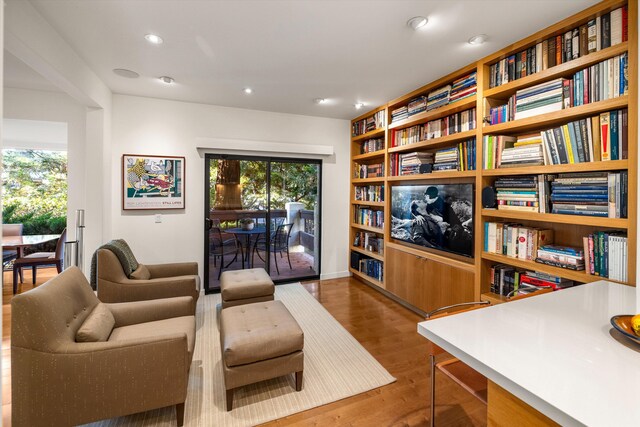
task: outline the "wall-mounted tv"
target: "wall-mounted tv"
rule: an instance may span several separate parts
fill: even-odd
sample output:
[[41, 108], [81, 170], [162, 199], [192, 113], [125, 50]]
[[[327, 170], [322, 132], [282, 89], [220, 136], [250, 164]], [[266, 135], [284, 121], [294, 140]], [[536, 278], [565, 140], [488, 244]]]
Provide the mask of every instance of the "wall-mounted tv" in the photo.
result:
[[456, 184], [403, 185], [391, 187], [391, 237], [398, 240], [429, 248], [450, 252], [469, 257], [473, 257], [473, 243], [474, 229], [473, 225], [474, 199], [474, 184]]

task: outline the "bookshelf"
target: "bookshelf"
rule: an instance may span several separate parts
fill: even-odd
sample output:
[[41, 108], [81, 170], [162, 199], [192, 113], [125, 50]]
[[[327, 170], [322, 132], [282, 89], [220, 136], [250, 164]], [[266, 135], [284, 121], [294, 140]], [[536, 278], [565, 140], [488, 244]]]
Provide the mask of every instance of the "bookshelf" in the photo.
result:
[[[497, 264], [552, 275], [582, 283], [598, 280], [601, 276], [483, 251], [485, 222], [519, 223], [523, 226], [551, 229], [555, 235], [555, 244], [582, 248], [582, 238], [597, 231], [619, 230], [627, 235], [627, 285], [635, 286], [637, 239], [637, 208], [638, 70], [637, 2], [605, 0], [528, 37], [354, 119], [352, 123], [365, 119], [381, 111], [385, 114], [384, 128], [351, 137], [352, 165], [368, 162], [384, 162], [384, 177], [361, 179], [351, 178], [351, 221], [350, 246], [353, 251], [384, 263], [384, 278], [378, 281], [352, 268], [355, 276], [395, 297], [399, 301], [420, 313], [451, 303], [481, 299], [498, 303], [507, 302], [505, 296], [490, 293], [491, 268]], [[565, 164], [528, 165], [497, 169], [483, 169], [483, 138], [489, 135], [524, 136], [620, 109], [627, 109], [628, 155], [623, 159]], [[612, 172], [624, 171], [628, 174], [627, 218], [614, 218], [482, 208], [481, 190], [502, 178], [577, 173]], [[472, 259], [403, 243], [391, 238], [391, 186], [426, 183], [475, 183], [474, 238], [474, 255]], [[489, 108], [505, 103], [518, 92], [559, 79], [573, 79], [579, 72], [625, 54], [628, 70], [628, 93], [619, 96], [496, 124], [484, 123]], [[495, 64], [536, 46], [581, 27], [623, 6], [627, 7], [627, 38], [620, 43], [581, 55], [503, 84], [490, 87]], [[391, 161], [404, 154], [430, 153], [456, 146], [475, 137], [475, 168], [405, 175], [391, 174]], [[475, 94], [428, 111], [420, 111], [407, 117], [397, 118], [397, 111], [419, 97], [424, 96], [475, 71], [477, 87]], [[397, 132], [423, 126], [475, 108], [475, 127], [416, 141], [401, 146], [396, 139]], [[354, 209], [363, 206], [384, 211], [384, 228], [374, 228], [354, 223]], [[383, 254], [353, 247], [353, 238], [357, 231], [375, 232], [385, 240]], [[354, 187], [367, 184], [384, 185], [384, 202], [366, 202], [354, 200]], [[358, 145], [372, 138], [384, 138], [384, 148], [363, 154]], [[414, 285], [407, 285], [406, 280], [413, 281]], [[428, 277], [416, 280], [421, 274]]]

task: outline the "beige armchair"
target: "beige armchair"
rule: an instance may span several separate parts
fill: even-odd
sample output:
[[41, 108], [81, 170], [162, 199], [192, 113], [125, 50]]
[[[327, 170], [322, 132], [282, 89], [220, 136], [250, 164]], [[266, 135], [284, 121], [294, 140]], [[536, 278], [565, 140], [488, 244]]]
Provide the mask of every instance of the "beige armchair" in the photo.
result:
[[104, 304], [99, 301], [81, 271], [75, 267], [71, 267], [41, 286], [12, 298], [11, 347], [12, 391], [12, 423], [13, 427], [70, 426], [175, 405], [179, 427], [183, 422], [189, 370], [195, 343], [195, 317], [191, 314], [192, 297], [185, 297], [117, 304]]
[[108, 249], [97, 249], [97, 287], [98, 297], [101, 301], [109, 303], [139, 301], [190, 295], [193, 299], [192, 313], [195, 313], [195, 309], [200, 290], [200, 280], [198, 274], [198, 266], [196, 262], [186, 263], [178, 263], [151, 265], [141, 265], [136, 272], [143, 270], [148, 274], [137, 275], [138, 279], [131, 279], [127, 277], [117, 256]]

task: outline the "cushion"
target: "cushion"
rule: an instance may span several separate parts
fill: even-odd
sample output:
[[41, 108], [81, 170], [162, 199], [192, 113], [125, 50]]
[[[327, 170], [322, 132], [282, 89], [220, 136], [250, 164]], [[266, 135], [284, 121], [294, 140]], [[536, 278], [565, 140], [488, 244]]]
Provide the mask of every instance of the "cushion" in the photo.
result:
[[227, 367], [242, 365], [286, 355], [303, 349], [304, 339], [304, 334], [296, 321], [281, 301], [272, 301], [225, 308], [221, 313], [221, 329], [224, 361]]
[[138, 267], [130, 276], [131, 279], [140, 280], [148, 280], [152, 277], [148, 269], [145, 265], [139, 263]]
[[187, 335], [188, 352], [191, 358], [195, 344], [195, 316], [184, 316], [167, 319], [125, 326], [113, 329], [108, 341], [113, 341], [136, 340], [144, 338], [165, 336], [169, 334], [182, 333]]
[[115, 319], [108, 307], [103, 303], [96, 304], [96, 306], [86, 319], [76, 334], [76, 342], [90, 342], [107, 341], [112, 331], [115, 324]]
[[272, 295], [274, 294], [274, 283], [264, 269], [260, 268], [230, 271], [226, 271], [222, 273], [220, 281], [222, 300], [227, 301], [251, 298]]

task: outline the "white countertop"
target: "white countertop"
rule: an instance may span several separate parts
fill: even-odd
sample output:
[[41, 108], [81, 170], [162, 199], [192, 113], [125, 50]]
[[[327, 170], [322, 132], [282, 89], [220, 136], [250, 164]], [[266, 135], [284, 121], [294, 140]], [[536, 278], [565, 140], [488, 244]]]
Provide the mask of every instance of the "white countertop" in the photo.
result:
[[562, 425], [615, 426], [640, 426], [640, 347], [611, 328], [610, 319], [613, 315], [638, 313], [635, 288], [604, 281], [600, 281], [551, 293], [418, 323], [418, 332], [519, 398]]

